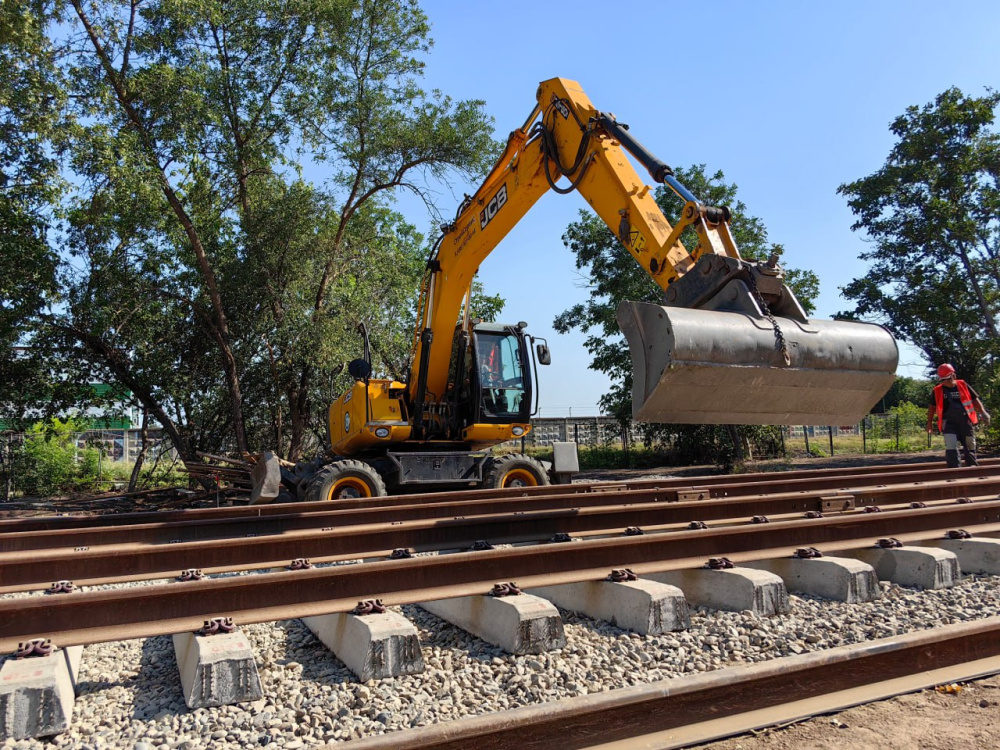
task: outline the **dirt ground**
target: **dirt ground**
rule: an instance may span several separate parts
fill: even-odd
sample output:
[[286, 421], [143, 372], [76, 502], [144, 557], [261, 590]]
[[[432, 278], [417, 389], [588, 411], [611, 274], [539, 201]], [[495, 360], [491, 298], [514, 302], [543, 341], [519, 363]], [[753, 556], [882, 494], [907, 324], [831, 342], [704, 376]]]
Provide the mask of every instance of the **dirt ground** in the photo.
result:
[[860, 706], [832, 715], [821, 716], [791, 726], [761, 730], [757, 733], [699, 746], [699, 750], [865, 750], [967, 750], [1000, 747], [1000, 676], [959, 685], [959, 692], [945, 692], [933, 689]]

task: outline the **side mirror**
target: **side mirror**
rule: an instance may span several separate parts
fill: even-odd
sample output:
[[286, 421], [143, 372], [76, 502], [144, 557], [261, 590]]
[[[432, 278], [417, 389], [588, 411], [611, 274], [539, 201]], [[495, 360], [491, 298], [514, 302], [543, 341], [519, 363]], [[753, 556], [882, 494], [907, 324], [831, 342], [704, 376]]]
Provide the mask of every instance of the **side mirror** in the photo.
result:
[[537, 361], [542, 365], [551, 365], [551, 354], [547, 344], [543, 343], [536, 344]]
[[371, 363], [364, 359], [354, 359], [348, 365], [348, 372], [355, 381], [365, 380], [371, 375], [372, 369]]

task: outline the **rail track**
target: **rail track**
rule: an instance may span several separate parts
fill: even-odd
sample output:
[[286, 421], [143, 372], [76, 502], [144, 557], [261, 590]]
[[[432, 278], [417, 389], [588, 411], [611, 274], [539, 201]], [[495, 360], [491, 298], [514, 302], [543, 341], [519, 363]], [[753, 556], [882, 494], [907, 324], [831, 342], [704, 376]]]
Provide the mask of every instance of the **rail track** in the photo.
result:
[[[53, 581], [70, 580], [88, 588], [71, 596], [11, 596], [0, 600], [0, 651], [9, 651], [30, 638], [49, 638], [62, 647], [194, 631], [210, 618], [226, 616], [243, 625], [349, 611], [360, 601], [378, 598], [390, 606], [483, 594], [499, 581], [516, 581], [524, 588], [603, 580], [611, 570], [628, 568], [638, 575], [701, 568], [707, 559], [725, 557], [737, 564], [789, 556], [806, 546], [827, 554], [872, 546], [881, 537], [917, 544], [961, 528], [981, 539], [1000, 535], [1000, 461], [974, 468], [944, 471], [939, 464], [783, 473], [752, 476], [675, 479], [368, 499], [346, 502], [219, 508], [101, 516], [7, 519], [0, 521], [0, 593], [37, 592]], [[841, 653], [740, 672], [740, 688], [721, 701], [717, 681], [738, 679], [720, 672], [678, 692], [674, 683], [614, 692], [568, 705], [532, 707], [496, 721], [513, 728], [499, 747], [542, 747], [531, 743], [575, 731], [588, 743], [562, 747], [584, 747], [630, 737], [629, 712], [655, 712], [695, 723], [725, 704], [733, 715], [752, 709], [774, 681], [801, 667], [792, 679], [803, 700], [849, 688], [859, 690], [892, 672], [883, 661], [972, 675], [997, 670], [980, 660], [1000, 656], [1000, 622], [985, 620], [962, 630], [849, 649]], [[497, 729], [485, 719], [426, 729], [394, 747], [451, 747]], [[645, 730], [679, 736], [676, 720], [644, 724]], [[215, 577], [177, 583], [172, 578], [193, 567]], [[290, 560], [311, 559], [314, 567], [285, 571]], [[906, 647], [923, 656], [886, 656]], [[659, 734], [651, 746], [678, 746]], [[612, 707], [621, 721], [598, 718]], [[420, 555], [388, 559], [396, 549]], [[100, 590], [95, 585], [130, 583], [134, 585]], [[168, 579], [169, 585], [136, 585]], [[372, 738], [370, 747], [389, 747]]]

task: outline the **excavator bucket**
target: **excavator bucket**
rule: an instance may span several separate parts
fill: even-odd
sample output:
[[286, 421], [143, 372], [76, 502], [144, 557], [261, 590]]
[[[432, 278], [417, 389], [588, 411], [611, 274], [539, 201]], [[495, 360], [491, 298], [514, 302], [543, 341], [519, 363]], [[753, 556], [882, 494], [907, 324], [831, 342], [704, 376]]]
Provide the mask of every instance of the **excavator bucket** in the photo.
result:
[[617, 320], [629, 344], [633, 367], [633, 416], [640, 422], [715, 424], [834, 425], [856, 424], [893, 384], [899, 353], [893, 337], [885, 328], [873, 324], [825, 320], [800, 321], [783, 317], [774, 318], [791, 362], [787, 364], [772, 320], [740, 312], [701, 310], [625, 301], [617, 310]]

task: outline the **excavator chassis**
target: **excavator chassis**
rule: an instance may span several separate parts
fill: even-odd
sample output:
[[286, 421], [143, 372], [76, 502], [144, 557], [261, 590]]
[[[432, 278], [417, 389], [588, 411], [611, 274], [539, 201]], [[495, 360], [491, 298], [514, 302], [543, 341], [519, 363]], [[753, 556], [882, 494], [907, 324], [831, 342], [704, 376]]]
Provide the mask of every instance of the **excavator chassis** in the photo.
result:
[[[626, 302], [619, 306], [616, 317], [629, 345], [633, 368], [633, 415], [636, 421], [666, 423], [806, 425], [855, 425], [893, 384], [899, 351], [891, 334], [881, 326], [863, 323], [825, 320], [798, 320], [743, 312], [678, 308], [640, 302]], [[781, 346], [782, 336], [790, 361], [787, 365]]]

